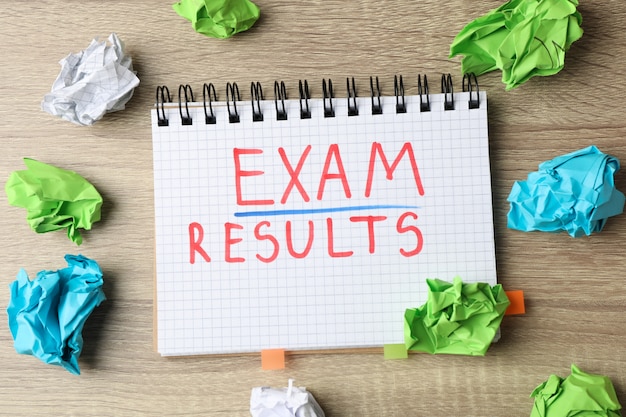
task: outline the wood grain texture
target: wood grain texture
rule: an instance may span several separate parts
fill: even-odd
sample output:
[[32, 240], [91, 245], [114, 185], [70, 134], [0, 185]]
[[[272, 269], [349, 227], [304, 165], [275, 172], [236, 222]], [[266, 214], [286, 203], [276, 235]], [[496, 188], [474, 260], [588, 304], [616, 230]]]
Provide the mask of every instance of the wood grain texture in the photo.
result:
[[[150, 114], [156, 86], [189, 83], [199, 91], [203, 82], [271, 85], [275, 79], [286, 81], [289, 96], [296, 96], [298, 79], [309, 79], [314, 97], [320, 97], [319, 80], [332, 77], [340, 87], [345, 76], [354, 76], [364, 96], [370, 74], [379, 76], [384, 94], [393, 94], [393, 75], [404, 75], [408, 94], [417, 93], [416, 75], [424, 72], [435, 79], [441, 72], [452, 72], [459, 86], [459, 59], [447, 59], [449, 44], [464, 24], [502, 3], [494, 0], [405, 1], [397, 0], [327, 0], [293, 1], [257, 0], [263, 16], [253, 29], [225, 41], [199, 35], [163, 1], [42, 0], [34, 3], [6, 2], [0, 15], [0, 43], [3, 55], [0, 109], [0, 179], [23, 167], [22, 158], [27, 156], [81, 173], [104, 195], [103, 220], [85, 235], [85, 243], [78, 249], [61, 232], [39, 235], [29, 230], [23, 210], [9, 206], [4, 192], [0, 198], [0, 307], [8, 305], [8, 286], [22, 266], [33, 276], [38, 270], [62, 268], [64, 253], [82, 253], [99, 261], [104, 270], [107, 301], [93, 313], [84, 330], [85, 349], [80, 359], [82, 375], [77, 378], [64, 370], [15, 353], [6, 321], [0, 319], [0, 416], [248, 416], [250, 388], [261, 385], [284, 386], [289, 377], [310, 388], [330, 417], [479, 416], [528, 417], [532, 404], [529, 392], [552, 373], [568, 375], [570, 363], [611, 377], [621, 400], [626, 403], [626, 288], [624, 284], [626, 215], [610, 219], [602, 233], [577, 240], [563, 234], [527, 234], [506, 229], [507, 197], [514, 180], [522, 179], [546, 159], [593, 144], [622, 160], [626, 160], [626, 67], [623, 62], [626, 51], [626, 3], [621, 0], [584, 0], [580, 6], [585, 34], [567, 53], [565, 70], [552, 77], [535, 78], [516, 90], [505, 92], [498, 72], [480, 76], [481, 89], [488, 91], [495, 222], [499, 278], [506, 288], [526, 291], [527, 314], [504, 319], [501, 340], [481, 358], [412, 354], [408, 360], [384, 361], [381, 353], [333, 353], [288, 356], [285, 371], [261, 371], [260, 356], [162, 358], [153, 351], [154, 222]], [[108, 115], [91, 127], [78, 127], [40, 111], [40, 103], [59, 71], [58, 61], [69, 53], [83, 50], [95, 35], [104, 38], [115, 31], [125, 43], [141, 82], [125, 111]], [[619, 188], [626, 189], [626, 176], [621, 171], [615, 178]]]

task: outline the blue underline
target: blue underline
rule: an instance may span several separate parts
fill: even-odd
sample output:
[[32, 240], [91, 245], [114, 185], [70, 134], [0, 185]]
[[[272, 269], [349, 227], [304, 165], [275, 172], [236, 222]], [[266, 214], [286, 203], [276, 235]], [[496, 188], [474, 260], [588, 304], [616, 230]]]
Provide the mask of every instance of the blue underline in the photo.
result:
[[367, 205], [365, 206], [359, 206], [337, 207], [314, 209], [304, 209], [278, 210], [260, 211], [238, 212], [233, 213], [235, 217], [273, 216], [288, 215], [301, 215], [306, 214], [327, 213], [351, 211], [373, 210], [380, 209], [419, 209], [419, 206], [397, 205]]

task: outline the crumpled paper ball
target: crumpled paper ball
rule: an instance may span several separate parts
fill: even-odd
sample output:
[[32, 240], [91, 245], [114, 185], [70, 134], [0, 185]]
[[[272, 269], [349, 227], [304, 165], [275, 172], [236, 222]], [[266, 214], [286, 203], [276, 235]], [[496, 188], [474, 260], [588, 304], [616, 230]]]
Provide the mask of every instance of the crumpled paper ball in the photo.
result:
[[556, 74], [564, 67], [565, 53], [575, 41], [582, 37], [583, 31], [580, 26], [582, 22], [582, 16], [577, 10], [578, 0], [510, 0], [506, 4], [467, 24], [455, 38], [450, 49], [450, 58], [457, 55], [464, 55], [462, 62], [462, 72], [479, 75], [497, 69], [502, 70], [502, 80], [508, 91], [522, 84], [534, 76], [546, 76]]
[[614, 176], [620, 167], [619, 159], [603, 153], [596, 146], [591, 146], [541, 163], [537, 172], [530, 173], [526, 181], [516, 181], [507, 200], [511, 203], [508, 215], [508, 227], [515, 230], [557, 232], [565, 229], [573, 238], [601, 231], [608, 218], [623, 213], [625, 199], [624, 194], [615, 188]]
[[252, 417], [325, 417], [324, 412], [319, 405], [311, 393], [307, 391], [305, 387], [297, 387], [293, 386], [293, 380], [289, 378], [289, 384], [287, 388], [278, 389], [269, 387], [257, 387], [252, 389], [250, 403], [250, 410]]
[[31, 228], [38, 233], [43, 233], [56, 230], [67, 229], [68, 238], [79, 245], [83, 242], [79, 229], [90, 230], [93, 223], [100, 220], [103, 199], [94, 186], [76, 172], [66, 170], [28, 158], [23, 158], [28, 170], [16, 171], [12, 172], [5, 186], [9, 204], [27, 209], [27, 220]]
[[611, 417], [621, 417], [620, 411], [621, 407], [611, 380], [607, 376], [585, 373], [572, 363], [570, 375], [564, 379], [556, 375], [551, 375], [548, 380], [541, 384], [532, 392], [531, 397], [535, 399], [530, 417], [574, 417], [578, 416]]
[[260, 17], [260, 10], [258, 6], [249, 0], [182, 0], [172, 6], [177, 13], [191, 22], [195, 31], [207, 36], [221, 39], [228, 38], [238, 33], [250, 29]]
[[10, 330], [14, 340], [14, 347], [18, 353], [32, 355], [46, 363], [61, 366], [73, 374], [80, 374], [78, 360], [83, 348], [82, 330], [85, 322], [95, 307], [106, 299], [102, 289], [103, 281], [101, 269], [95, 261], [81, 255], [65, 255], [68, 267], [54, 271], [40, 271], [32, 282], [23, 269], [18, 272], [17, 279], [10, 286], [11, 297], [7, 310]]
[[41, 105], [43, 110], [50, 114], [80, 125], [91, 125], [107, 113], [123, 110], [133, 94], [134, 88], [139, 84], [139, 80], [132, 68], [132, 58], [124, 53], [124, 45], [114, 32], [109, 36], [108, 41], [99, 42], [96, 38], [92, 41], [88, 48], [76, 54], [70, 54], [58, 63], [63, 67], [52, 87], [51, 92], [45, 95]]
[[453, 283], [435, 279], [427, 279], [428, 291], [428, 301], [419, 308], [405, 310], [405, 346], [409, 350], [431, 353], [456, 354], [479, 356], [484, 355], [495, 337], [506, 309], [510, 303], [500, 283], [492, 287], [486, 283], [463, 283], [459, 277], [455, 277]]

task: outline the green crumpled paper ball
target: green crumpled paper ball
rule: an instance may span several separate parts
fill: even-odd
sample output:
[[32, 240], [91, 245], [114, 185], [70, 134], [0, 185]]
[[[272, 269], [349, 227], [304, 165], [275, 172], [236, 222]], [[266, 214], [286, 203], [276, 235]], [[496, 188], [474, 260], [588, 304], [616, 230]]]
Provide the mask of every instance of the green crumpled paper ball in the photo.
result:
[[606, 376], [586, 373], [572, 363], [571, 370], [571, 375], [564, 379], [556, 375], [551, 375], [548, 380], [538, 386], [530, 395], [535, 400], [530, 417], [620, 417], [621, 406], [617, 398], [614, 387], [610, 379]]
[[502, 80], [508, 91], [524, 83], [533, 76], [546, 76], [558, 73], [564, 66], [565, 53], [575, 41], [584, 34], [581, 28], [582, 16], [577, 10], [578, 0], [510, 0], [509, 2], [466, 25], [455, 38], [450, 48], [450, 58], [463, 54], [462, 73], [473, 73], [477, 75], [498, 69], [502, 70]]
[[43, 233], [61, 229], [67, 229], [68, 238], [78, 245], [82, 244], [82, 237], [78, 228], [90, 230], [93, 223], [100, 220], [103, 199], [94, 186], [76, 172], [66, 170], [28, 158], [23, 158], [28, 170], [16, 171], [12, 172], [5, 186], [9, 204], [27, 209], [27, 220], [31, 228], [38, 233]]
[[428, 300], [422, 307], [405, 311], [405, 344], [407, 349], [435, 354], [439, 353], [481, 356], [485, 354], [496, 334], [505, 311], [510, 303], [502, 286], [498, 284], [492, 287], [486, 283], [463, 283], [459, 277], [455, 277], [453, 283], [435, 279], [427, 279], [428, 291]]
[[248, 0], [182, 0], [172, 6], [177, 13], [191, 22], [195, 31], [211, 37], [223, 39], [231, 37], [237, 33], [245, 31], [251, 28], [260, 17], [260, 10], [257, 5]]

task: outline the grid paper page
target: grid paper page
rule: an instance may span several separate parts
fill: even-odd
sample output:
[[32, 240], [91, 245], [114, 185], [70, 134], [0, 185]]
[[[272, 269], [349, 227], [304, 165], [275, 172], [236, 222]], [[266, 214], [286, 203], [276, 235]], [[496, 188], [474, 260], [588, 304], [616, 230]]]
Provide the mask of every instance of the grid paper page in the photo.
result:
[[322, 99], [310, 99], [311, 119], [300, 119], [299, 100], [285, 100], [288, 120], [277, 120], [274, 100], [260, 101], [264, 121], [253, 122], [251, 101], [236, 102], [240, 123], [229, 123], [225, 102], [213, 103], [217, 124], [205, 125], [203, 103], [190, 103], [189, 110], [194, 124], [182, 126], [177, 103], [164, 108], [170, 126], [158, 127], [156, 110], [152, 111], [155, 192], [157, 317], [158, 351], [163, 355], [252, 352], [275, 348], [294, 350], [368, 347], [403, 342], [404, 309], [422, 305], [427, 299], [426, 277], [450, 281], [458, 275], [466, 282], [496, 282], [488, 140], [486, 93], [480, 92], [481, 108], [468, 110], [469, 93], [454, 93], [455, 110], [443, 111], [443, 95], [430, 95], [431, 112], [419, 112], [419, 96], [406, 96], [407, 113], [395, 114], [395, 97], [382, 97], [383, 115], [372, 115], [370, 98], [357, 98], [359, 116], [348, 116], [347, 99], [332, 99], [336, 117], [324, 118]]

